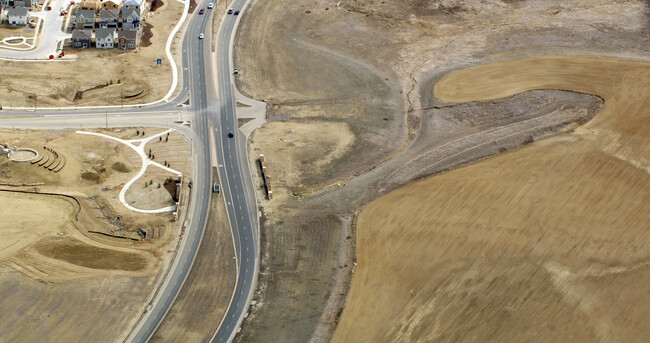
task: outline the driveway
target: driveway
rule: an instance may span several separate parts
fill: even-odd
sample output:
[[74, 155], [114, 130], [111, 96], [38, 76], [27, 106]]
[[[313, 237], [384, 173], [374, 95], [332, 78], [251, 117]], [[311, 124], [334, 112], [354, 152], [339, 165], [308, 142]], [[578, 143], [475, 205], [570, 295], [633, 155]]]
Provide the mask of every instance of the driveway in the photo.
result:
[[37, 17], [42, 19], [42, 27], [40, 37], [36, 41], [36, 48], [29, 50], [20, 50], [0, 48], [0, 58], [26, 60], [49, 59], [49, 55], [56, 55], [59, 42], [71, 37], [71, 34], [66, 33], [61, 30], [64, 21], [69, 16], [60, 16], [60, 12], [62, 8], [67, 8], [71, 0], [52, 0], [50, 4], [52, 11], [30, 12], [30, 17]]

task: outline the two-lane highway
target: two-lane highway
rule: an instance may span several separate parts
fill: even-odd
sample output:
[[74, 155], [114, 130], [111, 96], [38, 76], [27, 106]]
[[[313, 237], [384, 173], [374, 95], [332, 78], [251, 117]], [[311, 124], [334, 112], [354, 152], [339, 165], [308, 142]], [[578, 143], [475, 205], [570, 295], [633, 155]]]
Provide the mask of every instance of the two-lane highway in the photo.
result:
[[[237, 282], [228, 310], [212, 340], [214, 342], [226, 342], [232, 339], [248, 308], [252, 295], [258, 268], [257, 215], [258, 211], [249, 170], [244, 137], [239, 137], [232, 80], [231, 52], [233, 37], [239, 16], [225, 15], [217, 39], [218, 103], [212, 82], [207, 82], [206, 75], [213, 75], [211, 61], [210, 38], [215, 39], [209, 32], [203, 32], [210, 15], [193, 15], [183, 42], [183, 67], [185, 82], [189, 86], [191, 105], [195, 114], [193, 126], [201, 141], [196, 148], [197, 171], [193, 191], [197, 193], [190, 220], [201, 230], [186, 231], [183, 244], [190, 244], [181, 250], [182, 255], [178, 257], [150, 310], [134, 331], [131, 342], [144, 342], [150, 337], [164, 317], [182, 286], [198, 250], [206, 221], [209, 204], [211, 172], [210, 149], [216, 149], [222, 187], [234, 240], [237, 263]], [[242, 11], [248, 0], [235, 0], [230, 7]], [[215, 146], [210, 147], [210, 123], [214, 129]], [[234, 132], [234, 138], [227, 137], [230, 131]], [[201, 33], [205, 34], [205, 39], [198, 39]], [[219, 104], [218, 108], [211, 107], [215, 102]], [[206, 0], [198, 8], [204, 7]]]
[[214, 93], [214, 89], [206, 80], [206, 45], [209, 52], [210, 42], [199, 38], [209, 20], [209, 15], [199, 15], [196, 10], [192, 17], [183, 41], [183, 55], [184, 83], [190, 87], [190, 101], [194, 116], [192, 123], [194, 130], [199, 138], [193, 145], [195, 164], [194, 178], [192, 191], [193, 195], [193, 202], [189, 218], [190, 224], [183, 237], [182, 246], [169, 274], [149, 307], [149, 311], [144, 315], [127, 340], [131, 342], [146, 342], [153, 333], [168, 311], [180, 290], [190, 270], [199, 247], [206, 223], [211, 193], [210, 189], [212, 177], [211, 173], [210, 148], [210, 130], [208, 110], [208, 95]]
[[[218, 343], [226, 342], [233, 338], [240, 323], [249, 306], [256, 279], [258, 266], [257, 217], [257, 205], [251, 184], [250, 175], [247, 166], [248, 161], [245, 143], [246, 139], [239, 133], [235, 107], [232, 77], [233, 69], [231, 51], [234, 34], [239, 16], [229, 15], [224, 18], [218, 35], [217, 48], [217, 64], [219, 91], [219, 113], [212, 113], [210, 118], [215, 127], [217, 155], [220, 162], [219, 170], [223, 189], [227, 190], [224, 194], [234, 237], [238, 271], [236, 286], [229, 308], [212, 342]], [[247, 1], [243, 0], [234, 0], [231, 6], [234, 10], [238, 10], [242, 13]], [[229, 137], [228, 132], [233, 132], [234, 137]]]

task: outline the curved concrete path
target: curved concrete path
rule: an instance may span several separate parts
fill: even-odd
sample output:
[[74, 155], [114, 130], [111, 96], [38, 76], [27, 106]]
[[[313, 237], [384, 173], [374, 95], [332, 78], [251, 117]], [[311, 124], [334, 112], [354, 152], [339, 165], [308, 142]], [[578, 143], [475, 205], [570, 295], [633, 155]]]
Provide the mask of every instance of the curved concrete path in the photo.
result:
[[114, 140], [124, 144], [130, 147], [139, 155], [142, 160], [142, 165], [140, 170], [132, 179], [127, 182], [120, 192], [119, 197], [120, 202], [126, 207], [131, 210], [142, 213], [162, 213], [176, 210], [176, 205], [174, 205], [154, 210], [145, 210], [136, 208], [128, 204], [125, 199], [125, 195], [128, 188], [144, 174], [148, 166], [153, 165], [182, 177], [182, 173], [153, 161], [148, 158], [144, 151], [146, 144], [153, 139], [172, 131], [174, 130], [167, 130], [163, 132], [146, 138], [130, 140], [125, 140], [107, 135], [99, 133], [83, 131], [75, 131], [79, 134], [94, 135]]

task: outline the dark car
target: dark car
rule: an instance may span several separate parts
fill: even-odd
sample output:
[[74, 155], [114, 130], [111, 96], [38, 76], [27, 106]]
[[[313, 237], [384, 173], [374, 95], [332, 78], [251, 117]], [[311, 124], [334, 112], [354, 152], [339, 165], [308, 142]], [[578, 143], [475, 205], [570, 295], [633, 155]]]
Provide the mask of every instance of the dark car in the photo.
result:
[[234, 136], [234, 135], [233, 131], [229, 131], [228, 133], [228, 137], [231, 138], [235, 137]]
[[237, 9], [234, 13], [234, 15], [239, 15], [240, 11], [238, 10]]
[[230, 8], [227, 13], [228, 14], [233, 14], [233, 10], [234, 9]]
[[205, 13], [205, 9], [201, 9], [199, 12], [199, 15], [203, 15]]

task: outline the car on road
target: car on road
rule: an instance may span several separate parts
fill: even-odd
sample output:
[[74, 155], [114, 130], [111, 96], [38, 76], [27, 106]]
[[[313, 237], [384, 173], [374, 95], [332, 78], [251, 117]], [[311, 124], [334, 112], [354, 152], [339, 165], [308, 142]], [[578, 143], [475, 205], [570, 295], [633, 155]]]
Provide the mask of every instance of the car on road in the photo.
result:
[[198, 38], [200, 39], [204, 39], [204, 35], [205, 34], [201, 33]]
[[234, 15], [239, 15], [240, 11], [238, 10], [237, 9], [234, 13]]
[[233, 14], [233, 11], [235, 11], [231, 8], [230, 8], [227, 13], [228, 14]]
[[209, 3], [207, 7], [208, 9], [212, 9], [214, 6], [214, 4], [213, 3]]
[[234, 136], [234, 135], [233, 131], [229, 131], [228, 133], [228, 137], [231, 138], [235, 137]]
[[203, 15], [205, 13], [205, 9], [201, 9], [199, 12], [199, 15]]
[[237, 68], [235, 68], [233, 72], [233, 75], [235, 75], [239, 74], [239, 72]]

